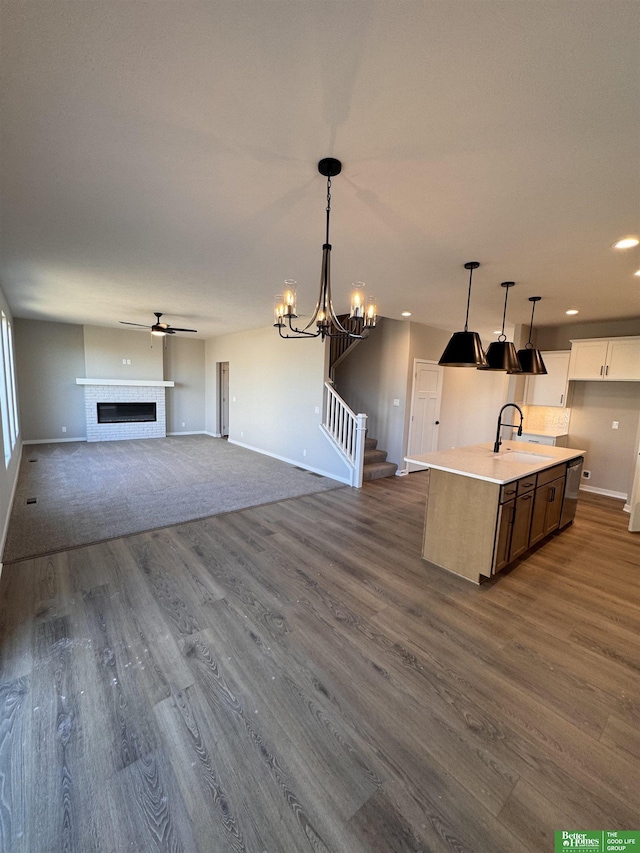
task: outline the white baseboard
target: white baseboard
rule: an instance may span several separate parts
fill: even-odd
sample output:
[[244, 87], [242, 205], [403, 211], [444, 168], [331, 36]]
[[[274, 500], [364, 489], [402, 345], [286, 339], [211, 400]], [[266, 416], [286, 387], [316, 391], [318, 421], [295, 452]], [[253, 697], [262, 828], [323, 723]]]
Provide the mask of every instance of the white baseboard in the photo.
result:
[[631, 513], [631, 504], [628, 502], [624, 504], [623, 511], [629, 513]]
[[628, 500], [628, 495], [624, 493], [590, 486], [586, 486], [581, 484], [579, 488], [583, 491], [626, 501]]
[[[8, 505], [8, 509], [1, 533], [0, 538], [0, 558], [3, 553], [9, 526], [9, 523], [16, 493], [21, 465], [24, 442], [20, 442], [16, 473], [15, 479], [13, 485], [10, 499]], [[0, 578], [2, 573], [3, 564], [0, 559]]]
[[195, 431], [191, 431], [169, 432], [168, 431], [167, 436], [173, 436], [192, 435], [196, 435], [209, 434], [202, 430]]
[[229, 438], [228, 440], [230, 444], [233, 444], [250, 450], [279, 460], [308, 471], [351, 486], [349, 478], [339, 476], [305, 464], [298, 460], [294, 460], [283, 456], [266, 451], [244, 443], [233, 440]]
[[85, 436], [80, 437], [62, 438], [53, 438], [38, 440], [24, 440], [23, 443], [25, 445], [32, 445], [54, 443], [82, 442], [86, 442], [87, 440]]
[[223, 437], [221, 433], [215, 433], [205, 430], [204, 430], [202, 434], [208, 435], [208, 436], [216, 438], [221, 438]]

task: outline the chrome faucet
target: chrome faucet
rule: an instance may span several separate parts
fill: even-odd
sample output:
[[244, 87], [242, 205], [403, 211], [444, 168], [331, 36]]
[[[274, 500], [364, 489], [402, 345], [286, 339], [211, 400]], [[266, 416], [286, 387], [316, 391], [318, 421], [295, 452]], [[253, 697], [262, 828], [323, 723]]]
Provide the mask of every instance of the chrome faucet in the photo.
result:
[[500, 432], [502, 427], [505, 426], [516, 428], [515, 424], [502, 423], [501, 420], [502, 414], [506, 408], [513, 407], [520, 413], [520, 423], [517, 427], [517, 435], [520, 436], [522, 435], [523, 420], [524, 416], [520, 407], [514, 403], [506, 403], [500, 410], [498, 418], [496, 437], [493, 450], [494, 453], [499, 453], [501, 442]]

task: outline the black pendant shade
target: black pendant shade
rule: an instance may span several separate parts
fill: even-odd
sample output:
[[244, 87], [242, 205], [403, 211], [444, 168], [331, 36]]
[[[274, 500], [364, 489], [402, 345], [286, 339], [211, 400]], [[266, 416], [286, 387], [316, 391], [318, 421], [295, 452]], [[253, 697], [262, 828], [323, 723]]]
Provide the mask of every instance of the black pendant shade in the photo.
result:
[[505, 289], [505, 299], [501, 333], [498, 340], [490, 344], [486, 353], [487, 365], [479, 367], [479, 369], [486, 370], [514, 372], [521, 372], [521, 366], [513, 343], [506, 340], [504, 332], [508, 295], [509, 289], [516, 283], [512, 282], [504, 282], [500, 285]]
[[534, 348], [526, 348], [518, 351], [518, 359], [522, 369], [518, 373], [533, 375], [542, 375], [547, 374], [547, 370], [541, 355], [540, 351]]
[[488, 364], [482, 347], [480, 338], [477, 332], [464, 331], [454, 332], [439, 362], [440, 365], [456, 367], [476, 367]]
[[454, 367], [477, 367], [487, 365], [487, 360], [482, 347], [480, 338], [478, 333], [468, 331], [468, 320], [473, 270], [480, 266], [479, 262], [472, 261], [464, 264], [465, 269], [469, 269], [469, 279], [467, 305], [464, 331], [454, 332], [439, 361], [439, 365]]
[[532, 311], [528, 343], [523, 349], [519, 350], [517, 354], [521, 369], [512, 372], [530, 375], [542, 375], [547, 374], [547, 370], [539, 350], [533, 347], [531, 341], [533, 321], [536, 303], [542, 299], [538, 296], [528, 298], [532, 305]]
[[521, 372], [521, 366], [513, 343], [505, 340], [492, 342], [489, 346], [486, 354], [487, 362], [487, 366], [480, 369], [488, 370], [514, 372]]

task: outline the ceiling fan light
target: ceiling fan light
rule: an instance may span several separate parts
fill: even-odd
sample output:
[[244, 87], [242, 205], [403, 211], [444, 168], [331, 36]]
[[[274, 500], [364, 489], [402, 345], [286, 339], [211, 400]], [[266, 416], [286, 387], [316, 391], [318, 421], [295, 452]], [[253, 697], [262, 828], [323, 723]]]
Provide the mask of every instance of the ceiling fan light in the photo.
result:
[[525, 348], [518, 351], [517, 356], [519, 362], [521, 366], [521, 370], [516, 372], [528, 375], [543, 375], [548, 373], [540, 351], [534, 348]]
[[439, 361], [439, 365], [443, 366], [472, 368], [486, 365], [487, 361], [478, 332], [460, 331], [453, 334]]
[[160, 336], [164, 337], [167, 334], [165, 330], [159, 329], [152, 329], [150, 333], [154, 336]]

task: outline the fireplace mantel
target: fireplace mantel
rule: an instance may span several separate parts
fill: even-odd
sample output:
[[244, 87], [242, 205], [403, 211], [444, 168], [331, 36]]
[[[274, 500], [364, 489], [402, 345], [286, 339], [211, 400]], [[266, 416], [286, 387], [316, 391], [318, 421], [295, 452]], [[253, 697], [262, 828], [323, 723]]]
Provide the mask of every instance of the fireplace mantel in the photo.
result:
[[156, 387], [175, 387], [174, 381], [148, 380], [112, 379], [76, 378], [76, 384], [83, 385], [114, 386], [112, 385], [127, 386]]

